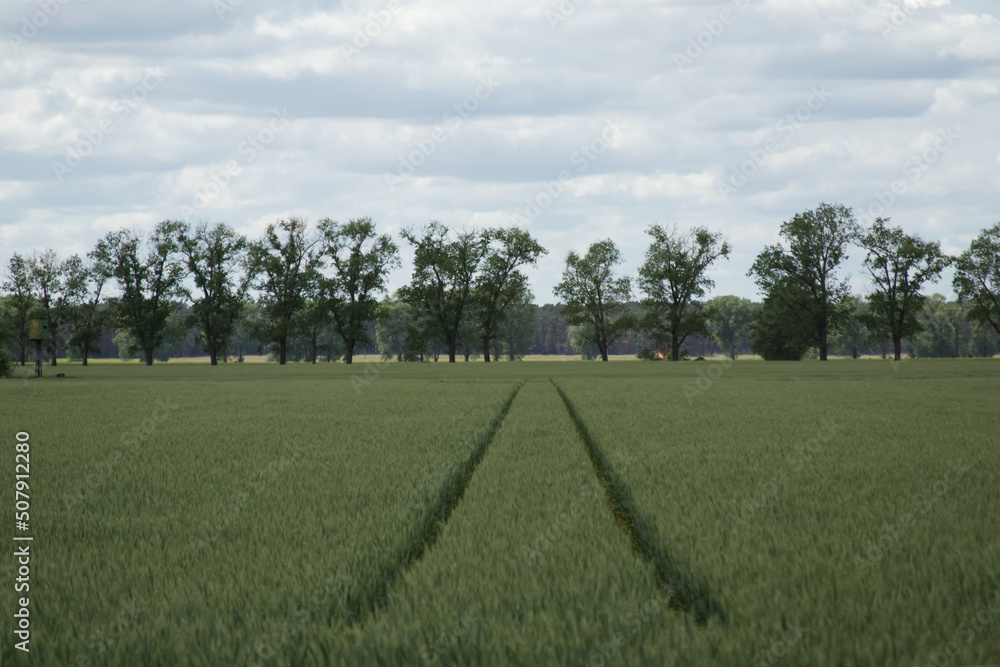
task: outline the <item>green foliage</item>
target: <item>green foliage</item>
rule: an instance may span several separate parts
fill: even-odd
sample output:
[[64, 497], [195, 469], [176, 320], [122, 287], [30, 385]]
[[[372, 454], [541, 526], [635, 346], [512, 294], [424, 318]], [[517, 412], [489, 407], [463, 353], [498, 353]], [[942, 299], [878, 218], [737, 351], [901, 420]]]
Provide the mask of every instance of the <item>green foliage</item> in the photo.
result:
[[383, 359], [396, 358], [397, 361], [403, 361], [406, 357], [409, 349], [408, 333], [411, 326], [413, 315], [413, 310], [409, 303], [397, 298], [387, 297], [380, 303], [376, 313], [376, 339], [380, 354]]
[[422, 326], [415, 334], [430, 346], [440, 341], [448, 352], [449, 362], [455, 362], [464, 324], [469, 314], [467, 308], [472, 300], [472, 293], [477, 273], [489, 250], [490, 237], [486, 234], [474, 231], [460, 231], [453, 237], [448, 228], [438, 221], [432, 221], [419, 232], [410, 228], [401, 234], [412, 246], [414, 252], [412, 282], [398, 292], [415, 309], [415, 318]]
[[956, 271], [953, 283], [960, 300], [969, 305], [968, 315], [972, 320], [991, 327], [1000, 336], [1000, 222], [985, 230], [972, 241], [969, 249], [961, 254], [954, 262]]
[[[766, 297], [774, 297], [783, 301], [783, 306], [799, 323], [799, 329], [812, 337], [812, 344], [819, 348], [821, 360], [827, 360], [828, 336], [844, 317], [844, 301], [850, 294], [848, 282], [837, 279], [836, 272], [841, 263], [848, 258], [847, 249], [857, 236], [859, 229], [851, 209], [843, 206], [821, 203], [817, 209], [797, 214], [781, 225], [781, 236], [789, 244], [787, 249], [780, 244], [766, 247], [757, 257], [749, 273]], [[788, 351], [794, 351], [795, 345], [790, 343]]]
[[924, 306], [918, 315], [919, 333], [910, 339], [912, 356], [926, 358], [936, 357], [941, 358], [966, 356], [972, 352], [967, 348], [972, 334], [966, 308], [959, 303], [947, 301], [946, 296], [939, 294], [934, 294], [924, 301]]
[[688, 235], [683, 235], [675, 226], [669, 230], [655, 224], [646, 231], [654, 239], [646, 252], [644, 264], [639, 268], [639, 286], [647, 296], [641, 304], [647, 309], [642, 326], [649, 334], [655, 345], [669, 344], [672, 360], [679, 360], [680, 347], [689, 335], [708, 335], [709, 312], [700, 300], [715, 283], [707, 276], [707, 269], [720, 258], [728, 258], [731, 248], [720, 233], [713, 233], [702, 227], [693, 228]]
[[866, 254], [864, 263], [873, 280], [875, 291], [868, 296], [868, 308], [861, 318], [871, 333], [868, 342], [875, 343], [889, 337], [894, 342], [895, 360], [900, 360], [902, 338], [920, 333], [921, 326], [918, 316], [926, 297], [919, 292], [927, 283], [936, 281], [951, 262], [941, 251], [939, 242], [924, 242], [919, 236], [906, 234], [901, 227], [889, 227], [887, 219], [877, 218], [871, 227], [858, 239]]
[[[539, 257], [548, 253], [527, 231], [517, 228], [496, 228], [483, 233], [489, 247], [480, 271], [476, 278], [471, 303], [470, 328], [476, 330], [482, 338], [482, 349], [485, 361], [489, 361], [490, 341], [495, 338], [503, 338], [506, 332], [505, 322], [510, 309], [530, 301], [527, 277], [520, 268], [527, 266], [535, 266]], [[512, 360], [516, 354], [511, 353]]]
[[310, 299], [317, 296], [321, 259], [317, 245], [321, 239], [310, 236], [307, 223], [299, 218], [292, 217], [269, 225], [263, 238], [249, 245], [249, 274], [254, 276], [253, 286], [259, 293], [258, 301], [266, 324], [255, 332], [255, 336], [263, 344], [274, 344], [278, 346], [278, 361], [283, 365], [287, 358], [289, 337], [300, 333], [295, 324], [304, 320], [294, 318]]
[[616, 276], [616, 267], [622, 263], [620, 251], [611, 239], [593, 243], [582, 258], [574, 251], [568, 253], [562, 280], [553, 290], [565, 303], [562, 310], [570, 325], [579, 327], [597, 347], [601, 360], [606, 361], [608, 347], [636, 325], [636, 319], [629, 313], [628, 304], [631, 292], [631, 279], [627, 276]]
[[99, 242], [93, 253], [97, 261], [111, 268], [113, 276], [118, 284], [120, 296], [109, 300], [116, 326], [128, 330], [144, 353], [147, 366], [152, 364], [154, 352], [163, 343], [168, 321], [173, 310], [171, 298], [180, 294], [180, 282], [186, 274], [186, 268], [177, 256], [183, 223], [168, 220], [158, 224], [148, 239], [130, 229], [110, 232]]
[[800, 303], [807, 298], [796, 285], [792, 284], [774, 285], [771, 292], [766, 297], [751, 326], [751, 348], [754, 353], [769, 361], [800, 361], [811, 346], [814, 339], [811, 327], [812, 321], [803, 323], [801, 310], [797, 309], [790, 304]]
[[120, 361], [127, 362], [136, 358], [142, 351], [141, 347], [138, 342], [130, 332], [126, 328], [116, 332], [111, 341], [118, 347], [118, 357]]
[[855, 359], [859, 357], [865, 345], [871, 342], [878, 342], [885, 338], [871, 335], [866, 326], [868, 312], [868, 306], [859, 296], [851, 295], [844, 301], [845, 315], [833, 332], [831, 338], [832, 346], [837, 355], [848, 356]]
[[537, 306], [531, 302], [532, 297], [530, 293], [522, 293], [518, 301], [514, 302], [507, 306], [500, 333], [506, 357], [510, 361], [522, 359], [531, 349], [535, 336], [537, 324]]
[[750, 341], [751, 327], [755, 313], [754, 306], [750, 300], [732, 295], [724, 295], [712, 299], [706, 303], [705, 308], [709, 318], [709, 331], [712, 339], [731, 359], [735, 359]]
[[375, 226], [370, 218], [361, 218], [341, 224], [328, 219], [321, 221], [319, 228], [324, 238], [323, 255], [331, 264], [334, 276], [321, 280], [321, 292], [334, 327], [344, 344], [346, 363], [352, 363], [355, 345], [370, 343], [365, 323], [374, 319], [378, 305], [377, 294], [384, 292], [388, 273], [399, 265], [398, 248], [388, 235], [377, 236]]
[[24, 364], [27, 344], [27, 332], [28, 322], [36, 302], [32, 290], [32, 282], [30, 278], [28, 261], [16, 251], [11, 257], [5, 270], [0, 288], [9, 293], [4, 297], [8, 335], [18, 347], [20, 362]]
[[585, 325], [581, 326], [571, 325], [568, 329], [568, 335], [571, 347], [578, 354], [585, 360], [595, 360], [601, 358], [601, 352], [595, 340], [595, 335], [592, 330]]
[[185, 224], [180, 231], [180, 247], [197, 292], [186, 291], [187, 297], [193, 301], [192, 313], [186, 322], [188, 326], [197, 325], [199, 329], [199, 342], [209, 354], [211, 365], [217, 365], [218, 357], [225, 355], [245, 305], [252, 276], [248, 269], [248, 244], [246, 238], [222, 223], [210, 228], [205, 222], [192, 230]]
[[113, 267], [110, 262], [110, 256], [104, 256], [96, 250], [88, 253], [86, 261], [77, 255], [72, 256], [65, 262], [67, 311], [65, 317], [68, 336], [67, 347], [74, 358], [78, 352], [84, 364], [88, 363], [91, 350], [98, 347], [103, 336], [105, 323], [109, 320], [110, 310], [101, 300], [105, 289], [113, 275]]

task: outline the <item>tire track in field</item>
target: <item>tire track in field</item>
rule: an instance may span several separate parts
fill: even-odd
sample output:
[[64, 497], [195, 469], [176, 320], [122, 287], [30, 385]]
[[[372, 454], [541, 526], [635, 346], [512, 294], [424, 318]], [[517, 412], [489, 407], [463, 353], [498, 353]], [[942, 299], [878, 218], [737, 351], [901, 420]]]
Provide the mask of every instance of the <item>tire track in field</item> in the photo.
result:
[[390, 588], [400, 576], [419, 561], [440, 535], [446, 523], [462, 498], [475, 470], [484, 457], [488, 448], [507, 415], [512, 404], [523, 386], [523, 382], [516, 386], [491, 422], [478, 432], [472, 454], [461, 467], [449, 476], [435, 494], [434, 500], [425, 512], [422, 520], [411, 533], [408, 540], [398, 549], [391, 560], [382, 566], [380, 573], [372, 580], [348, 592], [347, 601], [346, 621], [350, 626], [363, 623], [385, 605]]
[[585, 447], [598, 477], [605, 489], [608, 503], [616, 522], [629, 537], [634, 553], [652, 564], [655, 569], [657, 585], [668, 597], [668, 606], [678, 611], [692, 613], [698, 625], [706, 625], [710, 618], [717, 616], [728, 625], [728, 615], [706, 584], [698, 581], [692, 573], [681, 566], [666, 550], [653, 522], [641, 513], [628, 486], [617, 474], [593, 437], [571, 401], [559, 385], [550, 379], [561, 398], [575, 426], [579, 438]]

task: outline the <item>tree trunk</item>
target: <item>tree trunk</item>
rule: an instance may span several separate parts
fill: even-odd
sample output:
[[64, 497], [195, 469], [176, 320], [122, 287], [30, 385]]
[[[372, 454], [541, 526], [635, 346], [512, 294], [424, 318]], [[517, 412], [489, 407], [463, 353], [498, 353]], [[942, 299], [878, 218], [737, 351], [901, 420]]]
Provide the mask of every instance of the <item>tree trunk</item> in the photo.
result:
[[901, 361], [901, 336], [894, 336], [893, 338], [894, 360], [897, 361]]
[[679, 347], [680, 343], [679, 338], [676, 334], [673, 334], [671, 338], [671, 357], [673, 361], [679, 361], [679, 357], [680, 351]]
[[607, 351], [608, 347], [606, 343], [600, 340], [598, 343], [599, 350], [601, 357], [601, 361], [608, 362], [608, 356]]
[[82, 366], [88, 366], [89, 344], [89, 340], [85, 340], [81, 348], [82, 362]]
[[[57, 366], [57, 354], [58, 348], [56, 342], [51, 342], [50, 350], [51, 354], [50, 366], [55, 367]], [[956, 338], [957, 341], [957, 335]]]
[[281, 336], [278, 341], [279, 345], [279, 365], [285, 365], [287, 357], [287, 336]]
[[456, 348], [457, 348], [456, 344], [452, 343], [453, 344], [449, 344], [448, 349], [449, 363], [456, 363]]
[[353, 362], [354, 350], [356, 341], [352, 339], [344, 339], [346, 349], [344, 357], [345, 364], [352, 364]]
[[484, 333], [483, 340], [483, 350], [484, 362], [489, 363], [491, 362], [490, 350], [490, 346], [491, 342], [489, 332]]
[[145, 361], [147, 366], [153, 366], [153, 356], [154, 348], [150, 347], [144, 348], [145, 357]]
[[26, 343], [22, 340], [20, 344], [20, 364], [23, 368], [26, 364]]
[[215, 366], [218, 364], [217, 357], [217, 352], [214, 347], [210, 351], [210, 365]]
[[827, 346], [828, 336], [827, 332], [824, 328], [820, 333], [820, 348], [819, 352], [821, 361], [828, 361]]

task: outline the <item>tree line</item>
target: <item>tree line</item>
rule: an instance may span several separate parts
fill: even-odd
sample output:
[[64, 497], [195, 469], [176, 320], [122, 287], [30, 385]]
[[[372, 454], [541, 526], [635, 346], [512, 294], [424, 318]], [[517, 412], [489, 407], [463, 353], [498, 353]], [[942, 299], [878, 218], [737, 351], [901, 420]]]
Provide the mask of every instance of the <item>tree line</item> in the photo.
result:
[[[768, 246], [757, 257], [748, 273], [765, 297], [756, 313], [747, 301], [732, 296], [704, 303], [705, 291], [715, 285], [706, 272], [717, 260], [729, 257], [730, 247], [720, 234], [699, 226], [686, 233], [654, 225], [647, 230], [652, 239], [637, 277], [645, 313], [639, 318], [626, 307], [632, 293], [632, 277], [618, 273], [621, 255], [611, 239], [594, 243], [583, 257], [571, 251], [557, 294], [565, 301], [570, 323], [583, 327], [606, 361], [608, 345], [635, 327], [648, 332], [654, 344], [668, 348], [671, 360], [681, 359], [681, 346], [689, 336], [713, 334], [720, 346], [733, 354], [734, 342], [749, 333], [752, 351], [766, 359], [801, 359], [811, 348], [818, 351], [819, 360], [827, 360], [833, 334], [842, 335], [852, 327], [864, 330], [860, 346], [891, 342], [895, 361], [901, 358], [903, 339], [911, 339], [925, 330], [925, 286], [938, 280], [949, 265], [955, 268], [954, 286], [963, 318], [1000, 336], [1000, 223], [984, 230], [958, 258], [945, 255], [937, 242], [926, 241], [890, 224], [890, 219], [878, 218], [867, 229], [858, 224], [851, 209], [842, 205], [821, 203], [816, 209], [798, 213], [780, 226], [781, 243]], [[854, 247], [864, 252], [863, 264], [871, 279], [872, 291], [860, 298], [852, 295], [848, 281], [837, 274]]]
[[[131, 229], [108, 232], [87, 255], [62, 259], [52, 250], [11, 257], [0, 284], [0, 342], [12, 344], [20, 364], [25, 364], [29, 321], [47, 319], [49, 339], [44, 343], [54, 366], [59, 348], [71, 349], [84, 363], [111, 329], [119, 332], [116, 343], [139, 352], [150, 366], [172, 328], [189, 327], [213, 364], [245, 351], [250, 340], [273, 351], [279, 364], [305, 356], [315, 363], [320, 353], [352, 363], [356, 350], [376, 345], [383, 357], [402, 361], [447, 358], [517, 359], [535, 348], [547, 352], [571, 350], [604, 360], [623, 344], [664, 350], [672, 361], [685, 358], [685, 343], [712, 341], [733, 358], [748, 347], [766, 359], [801, 359], [812, 349], [825, 361], [829, 350], [891, 345], [894, 358], [900, 359], [905, 339], [915, 346], [946, 317], [955, 333], [954, 352], [958, 354], [958, 319], [975, 329], [970, 336], [1000, 335], [1000, 223], [984, 230], [957, 258], [944, 255], [938, 242], [925, 241], [880, 218], [862, 229], [847, 206], [823, 204], [781, 223], [781, 242], [763, 249], [748, 272], [764, 296], [760, 306], [731, 295], [705, 301], [711, 267], [732, 252], [722, 234], [704, 228], [648, 227], [650, 243], [635, 277], [621, 271], [621, 253], [611, 239], [594, 242], [584, 254], [568, 252], [561, 280], [554, 290], [562, 303], [536, 307], [525, 274], [547, 251], [523, 228], [454, 230], [437, 221], [401, 233], [413, 254], [411, 282], [388, 295], [387, 273], [400, 266], [399, 245], [366, 217], [342, 224], [326, 218], [312, 226], [295, 217], [270, 223], [262, 237], [251, 241], [226, 225], [161, 221], [148, 235]], [[855, 247], [862, 251], [873, 289], [867, 295], [853, 295], [838, 271]], [[956, 305], [921, 293], [951, 265], [955, 270]]]

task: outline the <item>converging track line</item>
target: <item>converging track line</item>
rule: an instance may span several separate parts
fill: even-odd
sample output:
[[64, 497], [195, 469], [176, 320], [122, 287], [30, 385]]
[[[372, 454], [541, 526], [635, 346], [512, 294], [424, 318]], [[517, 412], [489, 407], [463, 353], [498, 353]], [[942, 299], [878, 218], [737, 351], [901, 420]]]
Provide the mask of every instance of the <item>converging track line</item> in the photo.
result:
[[499, 430], [523, 384], [522, 382], [513, 391], [491, 422], [479, 433], [472, 453], [460, 468], [450, 475], [438, 490], [435, 499], [425, 512], [422, 520], [411, 533], [409, 539], [400, 547], [375, 580], [358, 586], [348, 593], [346, 622], [352, 625], [363, 623], [385, 605], [390, 588], [401, 575], [417, 563], [436, 541], [457, 505], [461, 500], [475, 470], [484, 457], [490, 444]]
[[706, 584], [697, 581], [694, 575], [680, 566], [665, 549], [653, 522], [641, 513], [628, 486], [617, 474], [595, 440], [590, 434], [585, 423], [564, 391], [553, 380], [549, 379], [561, 397], [575, 426], [579, 438], [584, 445], [599, 479], [605, 488], [609, 506], [617, 522], [629, 536], [634, 552], [653, 565], [655, 569], [657, 585], [669, 598], [669, 607], [682, 612], [692, 613], [698, 625], [706, 625], [710, 618], [717, 616], [728, 625], [728, 615]]

